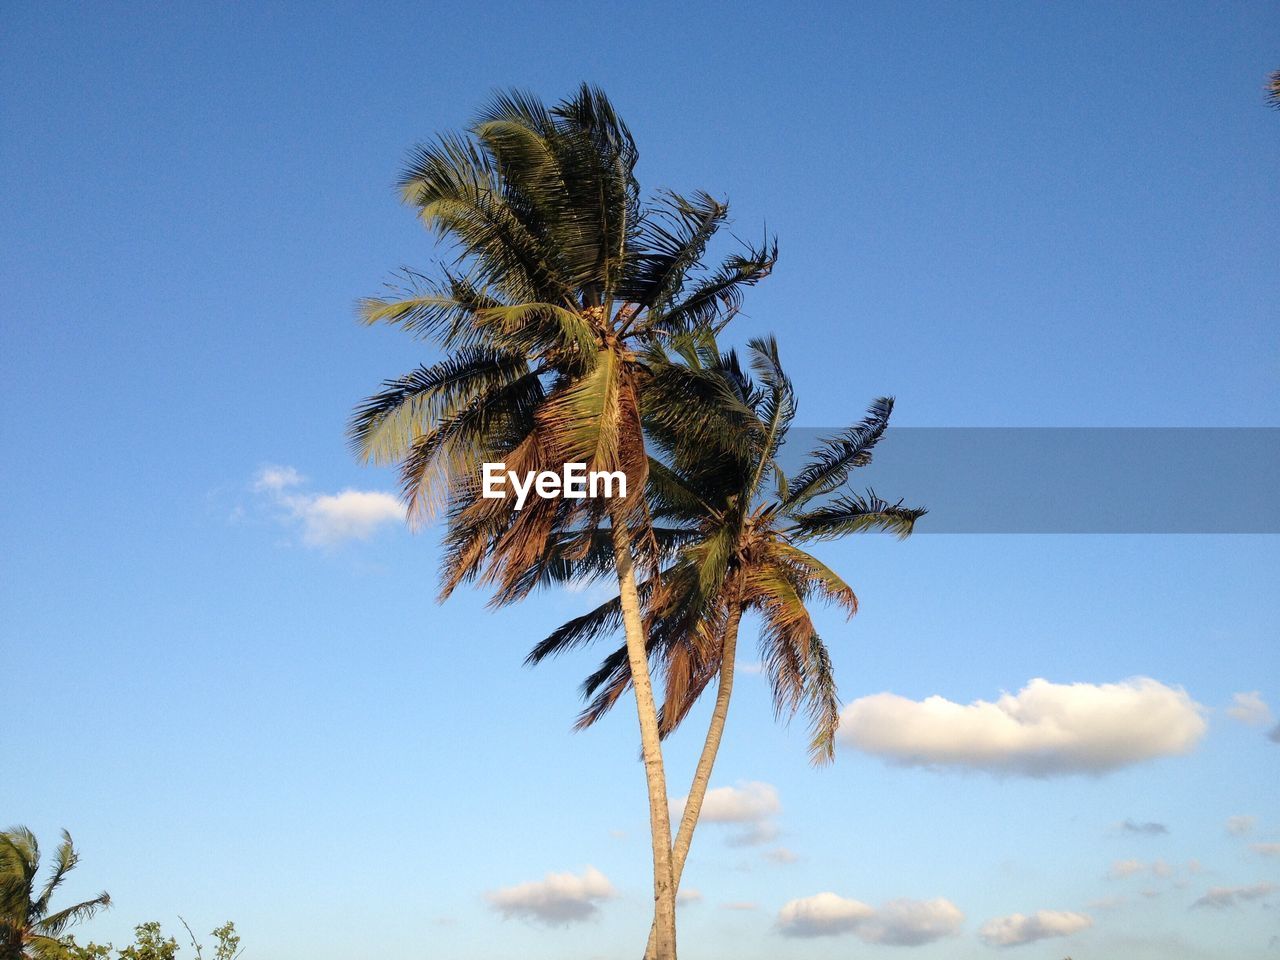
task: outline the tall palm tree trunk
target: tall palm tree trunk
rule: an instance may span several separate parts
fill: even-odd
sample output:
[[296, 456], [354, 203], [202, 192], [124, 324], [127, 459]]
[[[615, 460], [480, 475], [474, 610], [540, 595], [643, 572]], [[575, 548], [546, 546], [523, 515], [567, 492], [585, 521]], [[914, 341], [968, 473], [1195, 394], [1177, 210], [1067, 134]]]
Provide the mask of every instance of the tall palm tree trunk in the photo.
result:
[[[694, 775], [672, 852], [673, 897], [678, 890], [681, 878], [722, 738], [733, 687], [737, 638], [742, 611], [741, 604], [731, 603], [726, 621], [716, 699], [703, 748]], [[657, 953], [658, 929], [655, 918], [644, 960], [659, 960], [661, 955]]]
[[657, 713], [648, 663], [645, 632], [641, 614], [630, 537], [625, 520], [625, 511], [620, 507], [612, 511], [611, 528], [628, 658], [640, 725], [642, 753], [648, 787], [653, 857], [654, 917], [650, 940], [654, 960], [676, 960], [675, 893], [670, 816]]

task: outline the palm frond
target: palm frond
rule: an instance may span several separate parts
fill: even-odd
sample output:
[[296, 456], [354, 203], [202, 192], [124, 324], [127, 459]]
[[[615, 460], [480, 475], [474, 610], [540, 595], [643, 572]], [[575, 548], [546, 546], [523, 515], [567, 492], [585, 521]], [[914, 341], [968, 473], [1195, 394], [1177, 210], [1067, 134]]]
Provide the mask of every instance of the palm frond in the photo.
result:
[[675, 304], [651, 317], [646, 325], [650, 329], [672, 333], [700, 327], [708, 327], [718, 332], [740, 311], [745, 289], [768, 277], [777, 261], [778, 247], [775, 239], [765, 241], [758, 247], [748, 245], [744, 251], [727, 257], [714, 272], [692, 284]]
[[443, 280], [433, 280], [415, 271], [404, 269], [398, 282], [388, 284], [387, 295], [362, 299], [358, 305], [359, 316], [364, 324], [387, 323], [400, 326], [419, 339], [434, 339], [448, 346], [474, 346], [480, 335], [474, 322], [477, 313], [503, 307], [506, 303], [491, 291], [477, 286], [471, 279], [445, 270]]
[[519, 204], [510, 202], [495, 160], [476, 140], [447, 134], [415, 150], [399, 181], [405, 202], [417, 207], [424, 226], [459, 247], [459, 259], [469, 259], [481, 283], [502, 292], [512, 302], [548, 301], [570, 305], [574, 288], [566, 277], [557, 274], [557, 257], [537, 227], [529, 222]]
[[848, 534], [875, 531], [889, 532], [903, 540], [913, 532], [916, 521], [928, 513], [925, 508], [904, 508], [902, 501], [891, 503], [877, 497], [873, 491], [868, 491], [865, 496], [853, 494], [842, 495], [813, 510], [792, 515], [792, 535], [799, 540], [832, 540]]
[[873, 449], [886, 431], [894, 402], [892, 397], [882, 397], [874, 401], [866, 416], [860, 423], [825, 441], [812, 453], [805, 468], [791, 480], [785, 503], [787, 507], [801, 506], [816, 496], [829, 492], [843, 484], [851, 470], [870, 463]]
[[757, 455], [758, 461], [753, 477], [745, 493], [748, 499], [753, 499], [759, 491], [763, 479], [773, 467], [777, 455], [784, 442], [787, 431], [795, 415], [796, 403], [793, 385], [782, 368], [776, 338], [771, 337], [751, 339], [749, 346], [752, 355], [751, 366], [763, 387], [758, 413], [763, 435]]
[[59, 938], [68, 927], [92, 918], [99, 910], [110, 906], [111, 902], [109, 894], [104, 891], [96, 897], [42, 918], [35, 926], [35, 932], [41, 935]]
[[809, 656], [806, 668], [806, 685], [804, 695], [810, 725], [811, 737], [809, 746], [811, 762], [817, 765], [828, 763], [834, 759], [835, 736], [839, 723], [840, 706], [830, 653], [819, 636], [815, 635], [808, 640]]
[[75, 850], [70, 833], [64, 829], [62, 833], [62, 841], [56, 849], [50, 874], [33, 906], [33, 913], [37, 916], [44, 916], [47, 912], [54, 892], [64, 881], [68, 873], [73, 870], [79, 861], [79, 857]]
[[383, 390], [365, 400], [354, 412], [348, 431], [353, 451], [362, 461], [377, 463], [389, 463], [403, 458], [416, 441], [485, 396], [529, 375], [529, 364], [524, 355], [482, 348], [468, 348], [457, 352], [431, 367], [422, 366], [401, 378], [385, 381]]
[[639, 226], [618, 295], [620, 299], [651, 309], [659, 313], [678, 296], [690, 272], [700, 266], [708, 243], [728, 218], [728, 206], [703, 191], [687, 197], [670, 191], [647, 209]]

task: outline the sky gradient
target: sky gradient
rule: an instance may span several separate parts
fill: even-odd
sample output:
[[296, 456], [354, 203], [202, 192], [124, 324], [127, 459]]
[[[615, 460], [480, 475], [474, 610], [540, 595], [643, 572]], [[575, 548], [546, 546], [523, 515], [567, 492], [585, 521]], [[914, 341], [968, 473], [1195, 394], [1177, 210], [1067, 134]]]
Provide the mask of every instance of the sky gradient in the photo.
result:
[[[116, 904], [82, 935], [123, 944], [133, 923], [184, 917], [199, 931], [234, 918], [253, 960], [325, 960], [375, 954], [468, 960], [634, 957], [647, 925], [647, 817], [631, 712], [575, 735], [576, 683], [596, 664], [594, 651], [526, 671], [522, 655], [555, 625], [608, 595], [593, 585], [492, 612], [473, 590], [435, 604], [436, 532], [401, 528], [392, 472], [358, 467], [342, 437], [351, 407], [381, 382], [433, 356], [396, 330], [360, 328], [352, 306], [404, 264], [429, 270], [439, 256], [392, 188], [411, 144], [464, 124], [492, 89], [519, 86], [556, 100], [585, 80], [604, 86], [637, 135], [642, 185], [727, 195], [741, 237], [777, 231], [782, 257], [728, 337], [776, 332], [809, 428], [856, 421], [874, 396], [896, 395], [895, 424], [913, 426], [1280, 426], [1278, 114], [1264, 107], [1263, 81], [1280, 63], [1280, 18], [1271, 4], [862, 4], [851, 10], [754, 4], [448, 4], [13, 4], [0, 43], [0, 158], [10, 188], [0, 223], [2, 296], [0, 637], [6, 681], [0, 822], [29, 824], [49, 846], [65, 825], [84, 853], [65, 897], [109, 889]], [[855, 586], [863, 606], [853, 623], [822, 615], [851, 721], [830, 769], [807, 766], [803, 731], [774, 725], [746, 626], [740, 680], [716, 777], [718, 819], [700, 827], [684, 884], [703, 896], [680, 907], [683, 955], [761, 959], [1033, 957], [1230, 958], [1280, 956], [1280, 744], [1268, 739], [1279, 705], [1280, 542], [1273, 536], [924, 535], [850, 540], [820, 551]], [[668, 750], [673, 799], [681, 796], [698, 749], [701, 711]], [[1168, 719], [1119, 760], [1104, 734], [1133, 728], [1128, 702]], [[964, 744], [885, 745], [909, 718], [929, 732], [965, 729]], [[1104, 703], [1107, 731], [1080, 721], [1081, 697]]]

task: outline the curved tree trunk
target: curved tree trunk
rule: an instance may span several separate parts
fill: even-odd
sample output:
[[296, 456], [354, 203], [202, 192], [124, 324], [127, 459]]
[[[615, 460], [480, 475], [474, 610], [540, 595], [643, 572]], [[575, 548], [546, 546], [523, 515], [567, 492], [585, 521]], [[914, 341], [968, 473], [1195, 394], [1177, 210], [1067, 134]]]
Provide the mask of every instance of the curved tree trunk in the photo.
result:
[[[742, 612], [741, 604], [734, 603], [730, 607], [726, 621], [716, 699], [703, 748], [695, 772], [674, 845], [672, 859], [673, 896], [678, 891], [681, 878], [722, 738], [733, 687], [737, 636]], [[655, 918], [645, 956], [646, 960], [660, 960], [661, 954], [657, 952], [658, 940], [658, 928]]]
[[670, 817], [657, 714], [648, 663], [645, 632], [640, 607], [629, 531], [625, 525], [624, 511], [619, 507], [612, 515], [612, 535], [628, 657], [640, 725], [642, 753], [648, 787], [653, 855], [654, 889], [654, 917], [650, 940], [653, 960], [676, 960], [675, 895]]

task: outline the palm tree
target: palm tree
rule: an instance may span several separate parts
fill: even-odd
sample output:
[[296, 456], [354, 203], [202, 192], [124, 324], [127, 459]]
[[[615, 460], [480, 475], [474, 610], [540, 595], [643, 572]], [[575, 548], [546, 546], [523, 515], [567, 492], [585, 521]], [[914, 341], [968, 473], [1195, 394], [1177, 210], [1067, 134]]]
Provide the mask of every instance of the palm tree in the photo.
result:
[[[888, 425], [893, 399], [877, 399], [864, 421], [823, 443], [794, 478], [784, 476], [777, 459], [796, 410], [793, 386], [783, 371], [774, 339], [752, 341], [749, 352], [759, 387], [744, 373], [735, 354], [718, 355], [712, 339], [688, 337], [677, 344], [689, 370], [709, 373], [725, 381], [724, 403], [704, 406], [702, 428], [695, 431], [668, 418], [670, 403], [657, 403], [645, 415], [651, 445], [667, 458], [651, 460], [649, 497], [656, 539], [665, 546], [665, 569], [641, 584], [650, 639], [649, 656], [661, 664], [666, 684], [659, 731], [664, 737], [678, 726], [714, 677], [718, 679], [715, 705], [673, 848], [673, 880], [678, 888], [723, 733], [732, 691], [737, 640], [742, 616], [752, 610], [762, 618], [762, 662], [771, 684], [776, 715], [789, 718], [804, 706], [811, 722], [811, 758], [819, 764], [832, 759], [839, 707], [829, 654], [813, 623], [807, 606], [813, 599], [831, 603], [854, 615], [858, 600], [847, 582], [801, 546], [851, 533], [880, 530], [906, 537], [924, 512], [868, 495], [838, 494], [853, 469], [866, 464]], [[616, 598], [563, 625], [533, 649], [527, 662], [534, 663], [617, 630], [619, 606]], [[599, 720], [631, 684], [630, 659], [619, 648], [583, 684], [590, 702], [578, 719], [580, 729]], [[749, 443], [723, 441], [746, 436]], [[579, 573], [593, 573], [588, 563]]]
[[25, 827], [16, 826], [0, 834], [0, 960], [14, 960], [56, 958], [62, 955], [61, 937], [70, 926], [90, 918], [100, 909], [110, 905], [110, 897], [105, 891], [94, 898], [51, 913], [50, 908], [53, 894], [80, 861], [68, 832], [62, 831], [62, 841], [54, 854], [50, 875], [37, 892], [36, 886], [40, 865], [40, 852], [36, 836]]
[[[640, 419], [641, 400], [654, 377], [655, 344], [690, 330], [722, 328], [739, 309], [743, 290], [768, 275], [776, 259], [776, 244], [745, 248], [710, 270], [702, 264], [709, 243], [728, 218], [727, 206], [706, 194], [667, 194], [645, 205], [634, 172], [638, 155], [632, 136], [602, 92], [584, 85], [576, 95], [550, 108], [523, 93], [500, 95], [484, 110], [465, 136], [448, 135], [417, 149], [401, 179], [403, 195], [429, 229], [455, 246], [457, 258], [434, 278], [408, 271], [392, 294], [362, 303], [365, 321], [395, 323], [444, 347], [447, 358], [391, 381], [357, 409], [350, 428], [355, 451], [368, 462], [398, 463], [412, 520], [422, 521], [442, 509], [447, 517], [441, 597], [472, 579], [494, 586], [494, 603], [510, 603], [560, 576], [572, 558], [604, 542], [620, 591], [620, 607], [638, 715], [651, 818], [658, 957], [675, 958], [671, 836], [657, 714], [647, 664], [635, 566], [649, 540], [643, 499], [648, 461]], [[608, 500], [535, 499], [517, 511], [509, 500], [483, 498], [478, 477], [485, 462], [502, 462], [514, 471], [556, 470], [570, 462], [627, 476], [627, 498]], [[688, 407], [675, 418], [697, 415]]]
[[1280, 69], [1270, 74], [1268, 79], [1267, 92], [1267, 102], [1273, 108], [1280, 109]]

